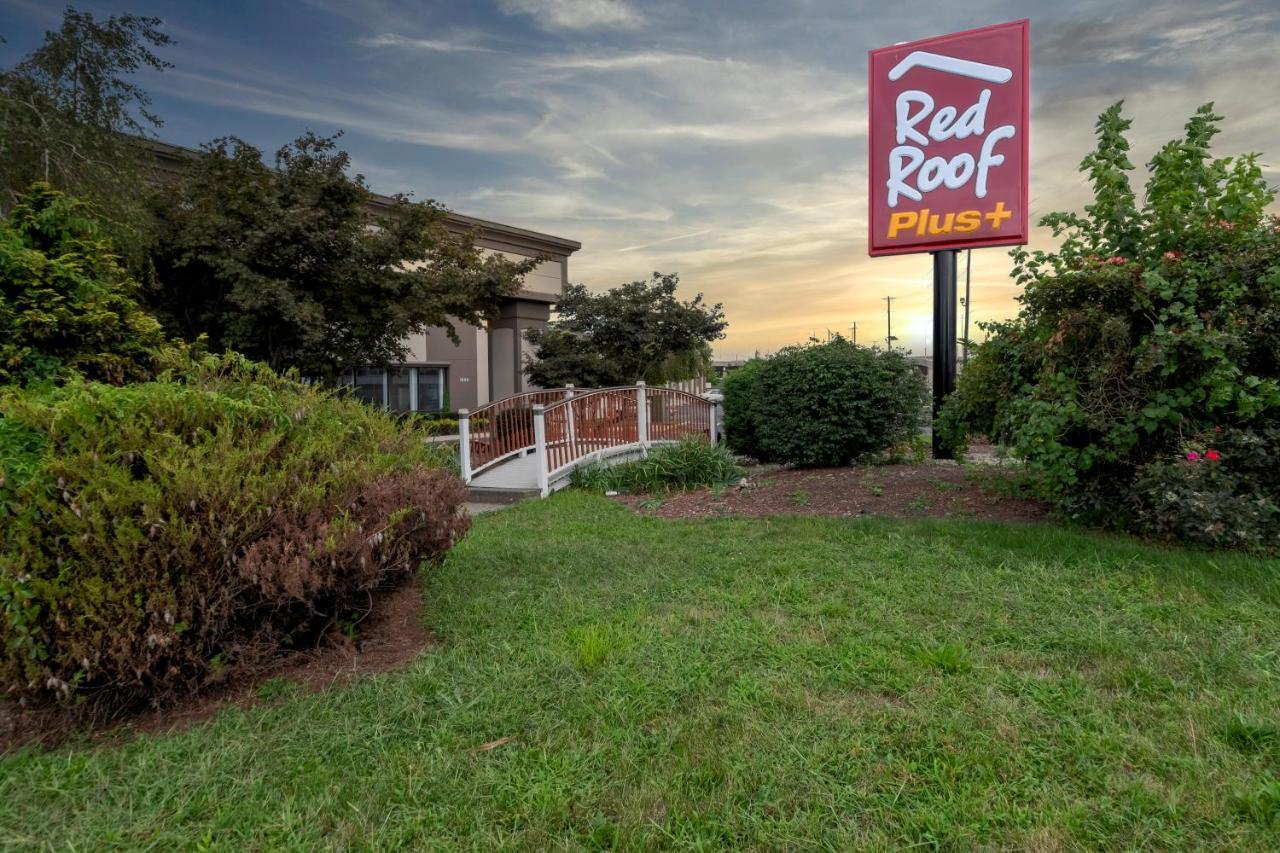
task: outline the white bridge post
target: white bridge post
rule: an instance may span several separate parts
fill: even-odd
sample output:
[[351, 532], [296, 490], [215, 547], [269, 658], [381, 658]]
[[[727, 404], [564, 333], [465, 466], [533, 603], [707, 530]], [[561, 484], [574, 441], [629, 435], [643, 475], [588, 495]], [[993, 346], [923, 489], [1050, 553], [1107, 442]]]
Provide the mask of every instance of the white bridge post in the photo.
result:
[[535, 460], [537, 468], [537, 486], [541, 497], [545, 497], [549, 494], [548, 479], [548, 464], [544, 412], [545, 408], [543, 404], [532, 405], [535, 446]]
[[458, 409], [459, 431], [459, 450], [460, 472], [463, 483], [469, 485], [472, 477], [471, 468], [470, 423], [470, 414], [467, 408]]
[[648, 416], [646, 387], [645, 382], [639, 380], [636, 384], [637, 403], [638, 440], [643, 454], [647, 455], [648, 443]]
[[[567, 424], [566, 435], [568, 458], [573, 460], [576, 456], [576, 436], [574, 410], [573, 402], [569, 402], [566, 406], [567, 412]], [[572, 401], [575, 395], [575, 384], [566, 384], [565, 389], [564, 396], [566, 400]]]
[[710, 418], [710, 443], [713, 445], [717, 443], [719, 439], [720, 427], [723, 416], [723, 394], [712, 392], [703, 395], [703, 399], [707, 401], [711, 407]]

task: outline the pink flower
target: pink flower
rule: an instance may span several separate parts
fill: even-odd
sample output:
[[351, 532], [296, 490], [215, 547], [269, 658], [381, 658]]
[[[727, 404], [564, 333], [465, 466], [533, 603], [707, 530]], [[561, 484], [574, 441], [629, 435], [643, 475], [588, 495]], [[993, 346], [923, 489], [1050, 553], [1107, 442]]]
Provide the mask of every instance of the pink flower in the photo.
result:
[[1178, 260], [1182, 257], [1182, 253], [1173, 251], [1167, 251], [1163, 254], [1163, 258], [1167, 261], [1173, 262]]
[[1200, 458], [1200, 454], [1195, 451], [1188, 451], [1186, 454], [1186, 459], [1190, 461], [1198, 461]]
[[1205, 459], [1212, 461], [1217, 461], [1220, 459], [1220, 455], [1218, 451], [1211, 449], [1205, 453]]
[[1129, 263], [1128, 259], [1121, 256], [1112, 256], [1106, 259], [1105, 263], [1112, 265], [1125, 265]]

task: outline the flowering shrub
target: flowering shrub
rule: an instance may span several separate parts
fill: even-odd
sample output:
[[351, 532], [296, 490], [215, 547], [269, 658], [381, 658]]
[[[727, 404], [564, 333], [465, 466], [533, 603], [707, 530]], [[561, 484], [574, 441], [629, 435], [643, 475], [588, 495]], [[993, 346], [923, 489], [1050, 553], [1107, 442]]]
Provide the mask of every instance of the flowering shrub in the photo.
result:
[[[1259, 537], [1230, 534], [1230, 516], [1248, 528], [1280, 506], [1278, 474], [1257, 457], [1280, 454], [1280, 235], [1266, 208], [1276, 195], [1263, 182], [1256, 155], [1213, 159], [1209, 146], [1220, 118], [1206, 105], [1188, 121], [1184, 138], [1167, 143], [1150, 162], [1145, 197], [1140, 206], [1130, 186], [1127, 131], [1118, 103], [1098, 119], [1098, 148], [1081, 163], [1094, 188], [1094, 200], [1082, 214], [1054, 213], [1042, 220], [1063, 240], [1057, 251], [1013, 251], [1015, 278], [1025, 286], [1017, 319], [987, 326], [993, 337], [977, 351], [940, 420], [940, 430], [958, 444], [972, 431], [1010, 441], [1043, 482], [1047, 493], [1068, 515], [1220, 544], [1248, 544]], [[1175, 513], [1169, 494], [1181, 495], [1201, 506], [1200, 517], [1224, 528], [1208, 536], [1194, 531], [1192, 523], [1156, 521], [1157, 506]], [[1202, 503], [1221, 500], [1221, 510], [1206, 510]], [[1218, 467], [1187, 467], [1205, 461]]]
[[1216, 449], [1202, 453], [1192, 450], [1181, 459], [1153, 462], [1143, 467], [1136, 478], [1133, 493], [1136, 528], [1142, 532], [1160, 538], [1175, 539], [1213, 547], [1272, 548], [1280, 544], [1280, 506], [1246, 478], [1222, 463], [1224, 458]]
[[236, 355], [178, 362], [151, 382], [114, 386], [72, 378], [63, 386], [0, 390], [0, 690], [28, 700], [62, 700], [84, 712], [105, 713], [140, 703], [160, 704], [264, 660], [284, 646], [305, 642], [355, 606], [366, 606], [368, 591], [414, 571], [420, 561], [440, 556], [468, 527], [458, 510], [466, 494], [443, 453], [383, 412], [297, 383]]

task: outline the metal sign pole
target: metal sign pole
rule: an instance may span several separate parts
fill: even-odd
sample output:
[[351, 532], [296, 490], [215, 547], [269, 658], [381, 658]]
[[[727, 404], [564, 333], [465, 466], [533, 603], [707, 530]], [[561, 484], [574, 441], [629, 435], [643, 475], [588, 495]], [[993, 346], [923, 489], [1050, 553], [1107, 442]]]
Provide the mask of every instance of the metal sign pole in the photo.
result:
[[[935, 424], [946, 397], [955, 389], [957, 353], [957, 250], [951, 249], [933, 252], [933, 283], [934, 287], [933, 338], [934, 359], [933, 364], [933, 416]], [[941, 447], [939, 435], [935, 427], [932, 438], [933, 458], [938, 459], [952, 459], [953, 455], [950, 450]]]

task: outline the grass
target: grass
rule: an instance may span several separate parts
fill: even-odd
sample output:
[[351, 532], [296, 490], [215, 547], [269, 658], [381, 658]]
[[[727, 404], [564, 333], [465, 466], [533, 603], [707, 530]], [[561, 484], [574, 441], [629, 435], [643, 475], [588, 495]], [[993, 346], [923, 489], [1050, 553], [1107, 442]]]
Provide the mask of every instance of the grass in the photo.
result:
[[273, 686], [271, 704], [230, 710], [191, 731], [0, 758], [0, 844], [13, 848], [279, 848], [626, 849], [1142, 848], [1269, 849], [1280, 843], [1280, 562], [1147, 547], [1047, 526], [797, 518], [673, 522], [638, 516], [605, 499], [571, 492], [482, 517], [444, 566], [424, 577], [431, 626], [441, 640], [410, 668], [325, 694], [297, 695]]

